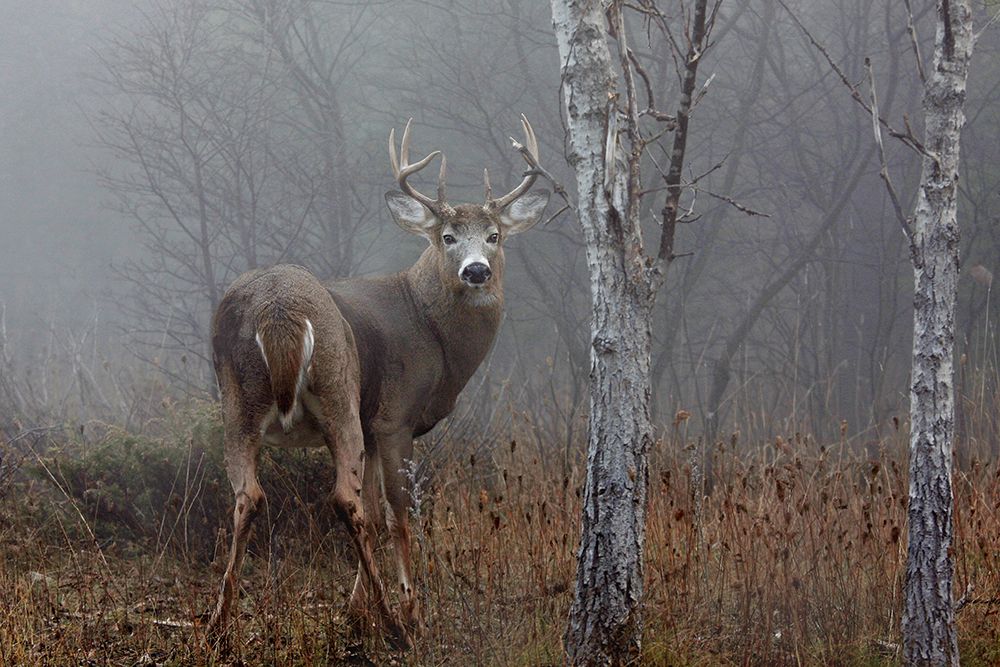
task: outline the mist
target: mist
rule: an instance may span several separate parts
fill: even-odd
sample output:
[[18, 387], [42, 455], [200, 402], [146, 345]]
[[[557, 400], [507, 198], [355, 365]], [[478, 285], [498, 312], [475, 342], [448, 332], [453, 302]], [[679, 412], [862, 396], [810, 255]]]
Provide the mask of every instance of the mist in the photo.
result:
[[[10, 3], [4, 30], [3, 259], [8, 351], [23, 364], [37, 363], [41, 330], [77, 334], [93, 325], [101, 354], [138, 367], [155, 357], [165, 364], [184, 355], [199, 362], [184, 371], [182, 391], [212, 390], [204, 345], [213, 291], [220, 292], [242, 270], [279, 261], [301, 262], [324, 278], [392, 272], [407, 267], [423, 246], [393, 226], [381, 198], [393, 185], [385, 148], [388, 131], [415, 117], [415, 146], [445, 150], [453, 199], [481, 198], [480, 171], [487, 166], [501, 183], [513, 183], [519, 169], [507, 141], [523, 111], [538, 129], [546, 164], [563, 184], [571, 182], [564, 164], [555, 49], [543, 4], [507, 3], [498, 10], [467, 3], [446, 7], [408, 2], [310, 8], [330, 89], [307, 91], [337, 106], [321, 119], [295, 89], [306, 84], [262, 48], [253, 11], [168, 2], [137, 6], [99, 2], [71, 4]], [[726, 48], [713, 49], [705, 68], [712, 78], [696, 111], [689, 161], [691, 177], [708, 172], [688, 196], [693, 219], [678, 234], [679, 259], [660, 307], [654, 363], [657, 407], [665, 417], [680, 409], [711, 412], [713, 401], [734, 422], [746, 396], [764, 396], [768, 415], [824, 431], [847, 419], [853, 433], [875, 426], [899, 409], [907, 348], [906, 251], [889, 211], [862, 111], [789, 20], [750, 5], [724, 9], [720, 22]], [[155, 48], [191, 48], [175, 86], [201, 107], [204, 141], [245, 141], [244, 151], [283, 151], [260, 167], [258, 191], [210, 193], [213, 216], [245, 202], [252, 207], [266, 247], [239, 255], [218, 239], [211, 290], [196, 270], [166, 256], [165, 244], [182, 254], [196, 251], [171, 236], [180, 230], [159, 218], [168, 207], [191, 205], [192, 192], [155, 193], [139, 173], [142, 159], [164, 159], [149, 132], [178, 130], [176, 110], [162, 103], [168, 87], [142, 88], [143, 77], [155, 75]], [[510, 248], [507, 320], [494, 355], [497, 366], [522, 374], [548, 358], [563, 382], [584, 382], [587, 290], [580, 237], [568, 213], [545, 225], [530, 243], [516, 238]], [[888, 114], [914, 113], [920, 102], [900, 32], [884, 29], [895, 17], [882, 6], [799, 8], [820, 29], [850, 78], [861, 80], [863, 56], [872, 58]], [[987, 64], [972, 81], [963, 192], [965, 265], [992, 272], [995, 232], [989, 215], [991, 143], [992, 91]], [[985, 351], [988, 308], [983, 280], [963, 279], [960, 329], [968, 344]], [[902, 191], [912, 193], [917, 164], [890, 145]], [[243, 128], [208, 127], [208, 113], [242, 113]], [[217, 188], [241, 187], [235, 174], [217, 173]], [[669, 90], [675, 84], [666, 65], [651, 72]], [[138, 145], [122, 147], [131, 113]], [[712, 398], [720, 366], [732, 377]], [[993, 49], [989, 31], [978, 44], [980, 55]], [[715, 195], [767, 216], [747, 215]], [[193, 33], [153, 37], [162, 28]], [[655, 232], [655, 204], [649, 205], [650, 234]]]
[[[303, 265], [323, 281], [396, 273], [415, 263], [428, 242], [394, 225], [383, 196], [398, 188], [389, 164], [388, 136], [413, 118], [413, 155], [439, 150], [447, 156], [449, 200], [481, 203], [485, 167], [497, 192], [517, 186], [525, 165], [509, 139], [521, 140], [521, 113], [533, 125], [549, 180], [575, 198], [557, 46], [548, 3], [525, 0], [330, 2], [295, 0], [75, 0], [71, 2], [9, 0], [0, 6], [0, 428], [8, 442], [24, 431], [78, 430], [88, 448], [114, 429], [160, 439], [180, 409], [213, 410], [219, 391], [211, 354], [211, 319], [228, 286], [243, 272], [282, 263]], [[674, 256], [653, 313], [652, 410], [660, 450], [718, 444], [741, 462], [755, 461], [754, 447], [794, 441], [874, 459], [883, 454], [908, 417], [913, 282], [908, 246], [884, 184], [870, 117], [789, 12], [810, 29], [852, 86], [869, 91], [864, 61], [869, 58], [883, 117], [920, 135], [922, 89], [902, 3], [838, 0], [834, 2], [754, 0], [721, 4], [692, 110]], [[472, 491], [506, 489], [507, 457], [527, 439], [538, 470], [573, 490], [585, 465], [590, 361], [590, 290], [585, 244], [573, 210], [554, 194], [541, 225], [506, 242], [505, 313], [495, 345], [462, 395], [456, 413], [418, 445], [427, 486], [440, 481], [448, 465], [473, 461]], [[997, 381], [996, 301], [990, 293], [1000, 251], [996, 213], [1000, 155], [1000, 34], [993, 24], [979, 36], [967, 92], [958, 203], [962, 256], [956, 324], [959, 466], [996, 458], [999, 426], [988, 414]], [[645, 67], [639, 97], [654, 92], [661, 107], [673, 112], [681, 85], [673, 47], [634, 16], [628, 19], [635, 58]], [[645, 158], [641, 223], [646, 239], [658, 239], [671, 142], [653, 141]], [[886, 136], [886, 162], [906, 211], [913, 211], [922, 162], [911, 148]], [[917, 48], [930, 58], [935, 12], [930, 4], [914, 8]], [[192, 559], [211, 560], [209, 538], [202, 535]], [[415, 177], [424, 192], [433, 191], [434, 173]], [[690, 473], [690, 463], [681, 452], [670, 463]], [[38, 459], [56, 445], [38, 440]], [[27, 466], [36, 455], [18, 449]]]

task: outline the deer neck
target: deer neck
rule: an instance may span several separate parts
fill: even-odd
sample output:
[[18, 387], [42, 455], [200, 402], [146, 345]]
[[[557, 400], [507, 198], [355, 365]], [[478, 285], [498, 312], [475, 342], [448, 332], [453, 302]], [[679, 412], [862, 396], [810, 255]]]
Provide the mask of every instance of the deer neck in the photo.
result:
[[504, 302], [501, 275], [496, 275], [490, 287], [474, 291], [461, 283], [455, 275], [454, 280], [443, 279], [438, 266], [437, 251], [429, 246], [415, 264], [404, 273], [419, 310], [442, 347], [449, 372], [463, 384], [475, 371], [491, 347], [502, 318]]

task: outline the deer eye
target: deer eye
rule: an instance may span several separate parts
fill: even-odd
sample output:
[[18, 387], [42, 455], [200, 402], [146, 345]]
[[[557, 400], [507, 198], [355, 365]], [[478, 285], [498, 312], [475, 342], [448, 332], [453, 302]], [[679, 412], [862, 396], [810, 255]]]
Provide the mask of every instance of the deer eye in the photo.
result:
[[499, 237], [498, 233], [494, 232], [495, 233], [490, 234], [488, 238], [487, 237], [487, 242], [493, 244], [497, 243], [499, 239]]
[[447, 245], [451, 245], [456, 243], [456, 240], [454, 236], [450, 234], [446, 234], [442, 236], [444, 243]]

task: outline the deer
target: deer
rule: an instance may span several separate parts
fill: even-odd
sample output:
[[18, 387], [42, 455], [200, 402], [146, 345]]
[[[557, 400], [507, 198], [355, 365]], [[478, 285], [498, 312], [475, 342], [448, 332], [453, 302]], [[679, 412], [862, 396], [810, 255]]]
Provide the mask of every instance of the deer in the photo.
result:
[[[330, 501], [352, 542], [358, 559], [357, 576], [347, 606], [348, 618], [367, 620], [372, 606], [393, 644], [407, 649], [424, 624], [410, 566], [409, 485], [404, 468], [413, 456], [414, 442], [452, 412], [459, 394], [493, 345], [503, 316], [504, 240], [535, 226], [550, 199], [548, 191], [530, 191], [537, 177], [538, 145], [533, 129], [522, 114], [523, 144], [511, 140], [529, 165], [520, 183], [508, 193], [494, 199], [488, 171], [484, 169], [484, 203], [449, 204], [446, 195], [446, 156], [436, 149], [418, 162], [409, 162], [412, 117], [405, 125], [397, 157], [395, 128], [389, 134], [390, 164], [399, 189], [384, 194], [391, 217], [400, 228], [429, 241], [414, 265], [394, 275], [348, 279], [325, 284], [305, 268], [288, 264], [244, 273], [228, 288], [214, 315], [211, 341], [224, 425], [224, 463], [235, 497], [232, 540], [217, 602], [209, 622], [210, 636], [223, 637], [230, 623], [252, 522], [266, 501], [257, 473], [257, 459], [262, 447], [327, 447], [336, 473]], [[398, 574], [400, 617], [393, 613], [373, 552], [379, 525], [385, 526], [392, 540]], [[436, 199], [420, 193], [409, 180], [440, 154]]]

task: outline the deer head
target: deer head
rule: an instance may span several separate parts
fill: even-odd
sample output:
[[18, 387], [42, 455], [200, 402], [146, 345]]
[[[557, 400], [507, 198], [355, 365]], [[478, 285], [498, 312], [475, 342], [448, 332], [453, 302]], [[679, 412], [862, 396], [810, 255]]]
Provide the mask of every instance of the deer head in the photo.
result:
[[[394, 129], [389, 134], [390, 163], [401, 191], [386, 192], [385, 198], [394, 220], [404, 231], [427, 237], [436, 256], [436, 265], [441, 283], [457, 292], [485, 290], [490, 293], [500, 290], [504, 264], [503, 243], [508, 236], [528, 230], [538, 222], [549, 198], [548, 191], [528, 192], [537, 177], [530, 169], [516, 188], [501, 197], [493, 198], [488, 172], [484, 170], [485, 199], [483, 204], [449, 204], [446, 195], [446, 157], [438, 150], [411, 165], [409, 158], [412, 118], [405, 126], [397, 157]], [[408, 182], [408, 178], [425, 167], [440, 154], [441, 158], [436, 200], [419, 192]], [[538, 143], [530, 125], [522, 114], [521, 120], [526, 139], [524, 146], [537, 163]]]

